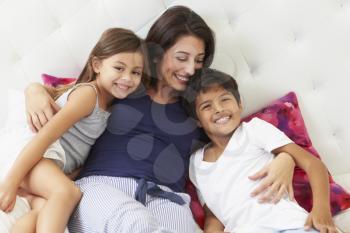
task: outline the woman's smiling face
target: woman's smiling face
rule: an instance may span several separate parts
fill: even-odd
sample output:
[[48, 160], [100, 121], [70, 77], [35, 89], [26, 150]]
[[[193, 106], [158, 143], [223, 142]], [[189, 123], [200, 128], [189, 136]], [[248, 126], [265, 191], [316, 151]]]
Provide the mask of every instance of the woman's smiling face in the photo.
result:
[[167, 50], [165, 52], [162, 58], [158, 67], [158, 71], [159, 83], [170, 87], [176, 91], [182, 91], [186, 89], [187, 83], [190, 78], [194, 73], [196, 69], [202, 68], [205, 55], [205, 45], [203, 40], [191, 35], [190, 35], [180, 37], [174, 45]]

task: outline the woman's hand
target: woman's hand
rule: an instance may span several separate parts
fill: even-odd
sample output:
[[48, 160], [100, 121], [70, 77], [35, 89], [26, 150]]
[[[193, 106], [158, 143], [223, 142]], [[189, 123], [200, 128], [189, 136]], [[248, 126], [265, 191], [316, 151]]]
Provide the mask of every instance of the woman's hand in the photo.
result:
[[311, 212], [310, 212], [305, 224], [305, 229], [307, 230], [312, 228], [312, 227], [320, 231], [320, 233], [335, 233], [339, 232], [337, 231], [331, 215], [331, 212], [328, 205], [324, 207], [314, 207]]
[[0, 210], [4, 211], [5, 212], [9, 212], [13, 209], [16, 202], [17, 188], [16, 186], [7, 181], [5, 181], [0, 183]]
[[26, 108], [27, 122], [32, 132], [38, 132], [53, 116], [60, 108], [51, 97], [47, 91], [42, 85], [35, 83], [28, 85], [25, 91]]
[[254, 197], [260, 194], [259, 201], [262, 202], [268, 202], [277, 203], [284, 195], [288, 194], [290, 199], [294, 201], [294, 195], [293, 191], [292, 182], [294, 172], [295, 162], [289, 154], [285, 153], [279, 153], [272, 162], [253, 175], [248, 177], [253, 180], [257, 180], [262, 178], [260, 185], [250, 194]]

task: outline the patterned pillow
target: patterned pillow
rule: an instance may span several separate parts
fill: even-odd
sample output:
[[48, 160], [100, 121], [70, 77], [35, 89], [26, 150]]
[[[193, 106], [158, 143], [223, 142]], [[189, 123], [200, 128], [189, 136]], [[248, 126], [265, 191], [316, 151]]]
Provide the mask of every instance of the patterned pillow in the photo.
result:
[[50, 86], [54, 87], [58, 87], [60, 86], [69, 84], [77, 80], [75, 79], [77, 78], [67, 78], [57, 77], [46, 74], [42, 74], [41, 77], [44, 84]]
[[[299, 107], [297, 98], [294, 92], [291, 92], [286, 95], [278, 99], [259, 111], [243, 119], [243, 121], [250, 121], [252, 118], [257, 117], [271, 123], [282, 131], [292, 140], [297, 144], [305, 149], [318, 158], [320, 158], [317, 152], [314, 148], [307, 132]], [[312, 193], [308, 178], [305, 172], [296, 166], [294, 173], [293, 182], [294, 194], [295, 198], [299, 204], [301, 206], [308, 211], [310, 211], [312, 207]], [[330, 201], [332, 214], [334, 215], [343, 210], [350, 208], [350, 194], [345, 191], [341, 186], [335, 183], [329, 174], [330, 192]], [[198, 224], [202, 227], [204, 226], [204, 212], [199, 203], [195, 192], [195, 188], [191, 182], [188, 182], [186, 188], [192, 198], [191, 209], [192, 207], [193, 214]]]

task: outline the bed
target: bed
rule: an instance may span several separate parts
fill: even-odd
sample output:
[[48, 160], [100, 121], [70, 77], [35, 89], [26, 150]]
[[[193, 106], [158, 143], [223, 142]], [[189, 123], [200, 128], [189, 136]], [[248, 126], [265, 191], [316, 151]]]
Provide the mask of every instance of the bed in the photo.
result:
[[[348, 89], [350, 85], [350, 0], [220, 0], [150, 0], [146, 1], [126, 0], [0, 0], [0, 75], [1, 79], [0, 92], [0, 124], [1, 132], [9, 130], [23, 112], [23, 106], [14, 105], [20, 97], [15, 95], [30, 82], [41, 82], [41, 74], [45, 73], [61, 77], [77, 77], [85, 62], [88, 54], [102, 32], [108, 27], [124, 27], [134, 30], [139, 35], [144, 37], [153, 21], [167, 8], [174, 5], [185, 5], [190, 7], [203, 17], [216, 34], [217, 49], [212, 67], [228, 72], [236, 78], [240, 86], [246, 115], [251, 114], [276, 99], [291, 91], [296, 93], [309, 136], [335, 181], [350, 192], [350, 124], [347, 117], [350, 113], [349, 103], [350, 95]], [[0, 232], [5, 232], [17, 217], [29, 210], [27, 204], [19, 199], [15, 215], [10, 216], [0, 213]], [[338, 226], [344, 232], [350, 232], [350, 211], [344, 211], [335, 217]], [[1, 156], [0, 167], [2, 174], [12, 162], [13, 156]]]

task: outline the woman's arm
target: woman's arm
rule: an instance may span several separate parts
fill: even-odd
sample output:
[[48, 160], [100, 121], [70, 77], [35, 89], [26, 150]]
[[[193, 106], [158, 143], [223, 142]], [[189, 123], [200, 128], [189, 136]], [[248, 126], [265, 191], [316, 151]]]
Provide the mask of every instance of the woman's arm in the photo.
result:
[[205, 215], [206, 215], [204, 229], [204, 233], [224, 233], [224, 226], [220, 221], [210, 210], [206, 205], [204, 205]]
[[65, 105], [35, 136], [24, 148], [19, 155], [5, 178], [5, 180], [0, 188], [0, 205], [3, 210], [7, 209], [9, 204], [10, 206], [21, 182], [27, 173], [38, 163], [49, 146], [54, 142], [73, 125], [82, 118], [90, 114], [93, 110], [96, 104], [96, 93], [94, 89], [88, 86], [84, 87], [81, 87], [70, 94], [69, 99]]
[[327, 232], [336, 232], [334, 224], [332, 219], [329, 198], [330, 198], [329, 189], [329, 181], [328, 172], [326, 166], [317, 158], [307, 151], [301, 147], [294, 143], [289, 144], [273, 150], [273, 153], [278, 153], [285, 152], [291, 155], [295, 161], [297, 165], [305, 171], [308, 175], [312, 191], [313, 207], [306, 224], [306, 227], [310, 228], [313, 225], [316, 229]]
[[272, 162], [253, 175], [248, 177], [253, 180], [257, 180], [263, 178], [258, 187], [252, 191], [251, 196], [258, 196], [260, 193], [259, 200], [261, 202], [271, 202], [276, 203], [288, 192], [290, 200], [294, 200], [294, 196], [292, 182], [294, 172], [295, 164], [294, 160], [288, 153], [282, 152], [277, 155]]
[[55, 102], [53, 98], [56, 94], [55, 88], [47, 87], [49, 86], [44, 86], [38, 83], [31, 83], [25, 90], [26, 110], [26, 114], [28, 124], [32, 132], [37, 132], [52, 118], [55, 113], [59, 111], [59, 106]]

